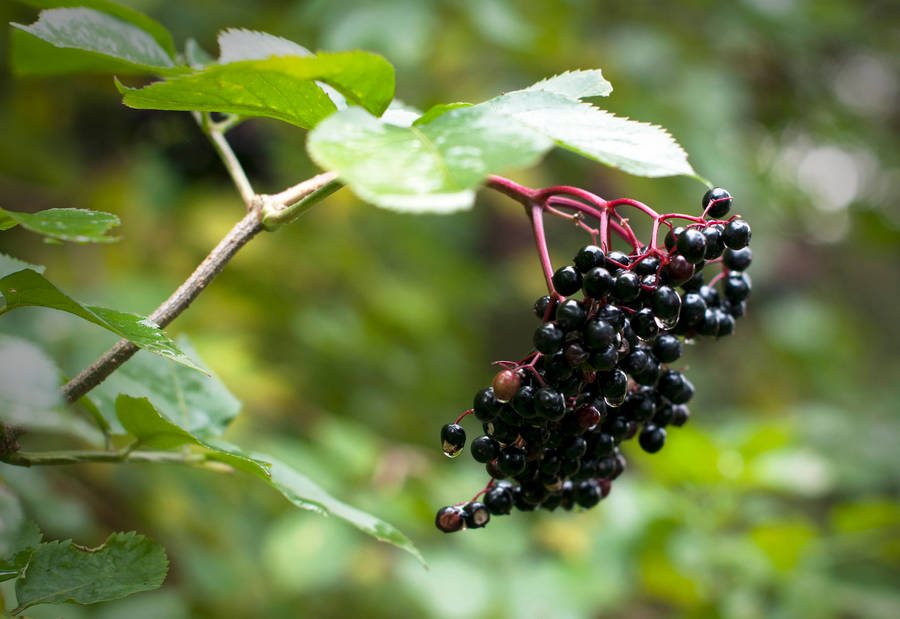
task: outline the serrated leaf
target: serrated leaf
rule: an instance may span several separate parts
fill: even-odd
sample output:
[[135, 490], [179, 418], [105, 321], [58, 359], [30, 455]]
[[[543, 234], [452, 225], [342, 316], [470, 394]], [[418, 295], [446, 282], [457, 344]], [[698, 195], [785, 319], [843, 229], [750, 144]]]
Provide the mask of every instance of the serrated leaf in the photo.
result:
[[132, 532], [112, 534], [101, 547], [86, 549], [67, 540], [40, 544], [34, 552], [23, 577], [16, 582], [16, 595], [19, 605], [12, 613], [17, 614], [34, 605], [45, 603], [55, 604], [69, 602], [89, 604], [117, 599], [139, 592], [158, 588], [164, 580], [168, 569], [168, 559], [162, 546], [149, 538]]
[[599, 71], [578, 71], [555, 76], [523, 90], [511, 92], [478, 105], [454, 104], [435, 106], [409, 128], [393, 126], [353, 109], [341, 111], [320, 124], [309, 136], [306, 147], [316, 164], [336, 173], [361, 198], [379, 206], [410, 212], [447, 212], [472, 206], [474, 189], [489, 174], [534, 164], [555, 144], [629, 173], [651, 177], [683, 174], [696, 177], [684, 151], [664, 128], [620, 118], [582, 101], [578, 97], [604, 96], [611, 88]]
[[386, 109], [393, 95], [394, 75], [392, 66], [381, 57], [367, 52], [354, 51], [337, 53], [322, 53], [308, 57], [288, 56], [228, 63], [208, 67], [191, 75], [172, 78], [136, 90], [118, 84], [125, 105], [136, 108], [231, 113], [246, 117], [259, 116], [274, 118], [305, 128], [311, 128], [337, 109], [336, 105], [314, 81], [321, 81], [333, 87], [350, 101], [378, 115]]
[[377, 205], [407, 212], [449, 212], [470, 207], [474, 199], [474, 188], [489, 174], [534, 164], [553, 145], [553, 141], [514, 121], [498, 123], [474, 106], [451, 110], [425, 126], [405, 128], [389, 125], [357, 108], [349, 108], [323, 121], [308, 137], [308, 149], [316, 163], [328, 170], [333, 170], [363, 199]]
[[368, 513], [364, 512], [337, 500], [308, 478], [285, 464], [259, 453], [256, 457], [271, 461], [271, 478], [268, 482], [294, 505], [302, 509], [310, 510], [325, 515], [331, 515], [343, 519], [357, 528], [380, 541], [389, 543], [411, 554], [424, 565], [424, 558], [408, 537], [388, 523]]
[[28, 230], [59, 240], [83, 243], [93, 242], [100, 243], [116, 242], [119, 238], [106, 236], [106, 232], [113, 227], [118, 226], [120, 222], [118, 217], [109, 213], [80, 209], [49, 209], [33, 213], [27, 213], [12, 211], [0, 208], [0, 215], [7, 217]]
[[224, 64], [248, 60], [260, 60], [275, 56], [297, 56], [304, 57], [313, 55], [308, 49], [290, 40], [263, 32], [239, 28], [231, 28], [220, 32], [217, 38], [220, 49], [219, 63]]
[[177, 345], [207, 373], [202, 374], [180, 366], [175, 366], [164, 359], [141, 351], [89, 393], [88, 398], [96, 404], [111, 427], [111, 432], [117, 434], [123, 431], [116, 417], [116, 399], [119, 394], [148, 398], [165, 418], [199, 439], [209, 440], [221, 436], [240, 411], [241, 405], [217, 376], [200, 362], [199, 356], [186, 336], [178, 337]]
[[602, 75], [601, 69], [581, 70], [570, 71], [539, 81], [525, 89], [525, 91], [545, 91], [565, 96], [574, 99], [608, 96], [613, 90], [612, 86]]
[[55, 363], [37, 346], [23, 339], [6, 335], [0, 335], [0, 421], [29, 431], [73, 435], [93, 444], [102, 443], [102, 434], [83, 419], [73, 414], [64, 404], [60, 390], [60, 373]]
[[267, 462], [254, 458], [237, 447], [228, 443], [214, 439], [203, 440], [163, 416], [147, 398], [135, 398], [121, 393], [116, 399], [115, 404], [117, 418], [125, 430], [139, 441], [139, 447], [163, 450], [169, 450], [184, 445], [195, 445], [207, 449], [209, 458], [269, 481], [269, 466]]
[[148, 319], [140, 315], [96, 306], [83, 305], [62, 292], [35, 270], [25, 269], [0, 278], [0, 294], [5, 300], [5, 304], [0, 305], [0, 315], [18, 307], [33, 306], [47, 307], [71, 313], [129, 340], [137, 346], [175, 362], [200, 371], [205, 371], [185, 355], [167, 335]]
[[[25, 269], [30, 269], [42, 274], [46, 268], [42, 265], [34, 265], [11, 256], [1, 253], [0, 254], [0, 278], [15, 272]], [[2, 298], [0, 298], [0, 306], [2, 306]]]
[[130, 23], [145, 31], [152, 36], [167, 53], [171, 57], [175, 58], [176, 50], [171, 34], [160, 23], [145, 15], [128, 7], [106, 0], [19, 0], [25, 4], [42, 9], [49, 9], [67, 7], [83, 7], [96, 10], [113, 16]]
[[[118, 17], [89, 8], [79, 7], [42, 10], [37, 22], [31, 25], [11, 24], [22, 33], [13, 37], [13, 67], [17, 74], [52, 74], [82, 70], [151, 73], [163, 75], [176, 75], [188, 69], [176, 66], [167, 50], [147, 31]], [[48, 44], [57, 50], [47, 49]]]

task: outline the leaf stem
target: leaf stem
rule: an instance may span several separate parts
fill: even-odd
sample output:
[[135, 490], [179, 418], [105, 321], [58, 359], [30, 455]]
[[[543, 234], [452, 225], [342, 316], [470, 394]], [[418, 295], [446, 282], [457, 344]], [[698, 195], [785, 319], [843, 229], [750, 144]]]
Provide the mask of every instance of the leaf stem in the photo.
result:
[[306, 180], [277, 194], [269, 195], [262, 195], [258, 197], [261, 201], [261, 218], [264, 226], [268, 228], [292, 222], [319, 202], [344, 186], [337, 178], [337, 174], [333, 172], [326, 172]]
[[207, 456], [202, 454], [161, 451], [132, 451], [127, 448], [120, 451], [86, 450], [53, 451], [49, 452], [25, 452], [21, 451], [8, 454], [1, 459], [8, 464], [25, 467], [51, 465], [64, 465], [90, 463], [113, 463], [122, 462], [145, 463], [171, 463], [195, 465], [207, 462]]
[[193, 116], [209, 139], [223, 163], [247, 208], [251, 208], [255, 193], [247, 176], [224, 134], [230, 128], [238, 122], [236, 116], [220, 123], [213, 123], [209, 112], [194, 112]]

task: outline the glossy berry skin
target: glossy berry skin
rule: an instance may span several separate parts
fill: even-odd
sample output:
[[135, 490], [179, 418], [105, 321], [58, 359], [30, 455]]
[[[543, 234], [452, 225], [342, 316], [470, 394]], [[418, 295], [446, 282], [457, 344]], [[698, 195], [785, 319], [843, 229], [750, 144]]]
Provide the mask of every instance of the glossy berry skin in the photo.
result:
[[575, 342], [568, 345], [564, 350], [564, 357], [571, 367], [578, 367], [588, 361], [589, 353], [580, 343]]
[[657, 387], [660, 394], [671, 401], [675, 397], [677, 397], [685, 387], [685, 379], [681, 373], [673, 370], [669, 370], [662, 373], [659, 379]]
[[483, 463], [487, 463], [495, 459], [499, 455], [500, 449], [496, 441], [489, 436], [483, 435], [473, 440], [470, 448], [473, 458], [478, 462]]
[[704, 318], [696, 327], [696, 332], [701, 335], [708, 336], [717, 336], [719, 328], [718, 314], [717, 310], [709, 307], [704, 314]]
[[700, 294], [691, 292], [683, 295], [680, 313], [680, 319], [684, 324], [688, 328], [696, 326], [699, 322], [703, 320], [707, 307], [706, 303]]
[[589, 358], [589, 364], [595, 369], [599, 371], [608, 371], [614, 369], [619, 359], [619, 354], [614, 345], [610, 344], [604, 349], [593, 353]]
[[525, 385], [520, 387], [510, 402], [511, 405], [516, 412], [524, 418], [527, 419], [535, 416], [534, 401], [535, 388], [529, 385]]
[[653, 311], [649, 308], [644, 308], [633, 314], [630, 320], [630, 325], [636, 335], [643, 340], [648, 340], [652, 339], [657, 335], [659, 328], [656, 323]]
[[673, 335], [667, 334], [662, 334], [654, 341], [652, 349], [654, 355], [661, 363], [672, 363], [681, 357], [683, 348], [679, 339]]
[[574, 495], [576, 503], [583, 508], [588, 509], [598, 504], [601, 499], [601, 493], [599, 485], [594, 479], [588, 479], [579, 482], [575, 488]]
[[732, 271], [744, 271], [749, 267], [752, 261], [752, 251], [748, 246], [738, 250], [726, 249], [723, 255], [723, 263], [725, 267]]
[[499, 413], [502, 404], [495, 398], [492, 386], [479, 391], [475, 396], [473, 402], [473, 411], [475, 415], [480, 421], [484, 422], [493, 420]]
[[735, 322], [733, 316], [717, 308], [716, 313], [718, 329], [716, 335], [718, 337], [722, 337], [730, 335], [734, 332]]
[[732, 272], [725, 280], [723, 291], [726, 298], [730, 301], [736, 303], [743, 301], [749, 296], [751, 289], [751, 284], [749, 278], [746, 274], [738, 272]]
[[707, 285], [700, 288], [698, 292], [706, 303], [708, 307], [714, 307], [720, 305], [720, 297], [718, 291], [714, 288]]
[[498, 372], [495, 376], [492, 382], [492, 386], [496, 399], [500, 402], [504, 403], [509, 401], [516, 393], [521, 383], [521, 378], [517, 372], [509, 369], [505, 369]]
[[726, 246], [731, 249], [738, 250], [747, 246], [751, 239], [751, 230], [749, 225], [744, 219], [734, 219], [725, 226], [723, 234], [723, 239]]
[[[548, 295], [544, 295], [536, 300], [534, 306], [534, 313], [537, 318], [543, 320], [552, 302], [552, 298]], [[553, 320], [556, 311], [551, 311], [551, 314], [548, 318], [548, 320]]]
[[438, 511], [435, 519], [435, 523], [438, 529], [446, 533], [450, 533], [458, 531], [462, 529], [465, 523], [465, 514], [461, 508], [454, 506], [448, 506], [442, 508]]
[[512, 493], [508, 487], [502, 486], [494, 486], [484, 495], [484, 503], [489, 512], [493, 515], [504, 515], [509, 514], [513, 506], [513, 498]]
[[583, 277], [582, 286], [585, 296], [593, 298], [601, 298], [608, 293], [612, 286], [613, 282], [613, 278], [609, 270], [603, 267], [595, 267], [587, 272]]
[[565, 401], [561, 393], [550, 388], [545, 387], [538, 390], [535, 394], [535, 410], [540, 416], [553, 421], [557, 421], [562, 418], [565, 413]]
[[679, 254], [674, 254], [670, 259], [668, 264], [663, 268], [662, 273], [666, 281], [674, 285], [681, 284], [689, 280], [694, 274], [694, 265], [683, 256]]
[[686, 228], [676, 239], [676, 251], [689, 262], [693, 264], [701, 262], [705, 258], [706, 243], [704, 234], [698, 228]]
[[705, 255], [705, 259], [709, 260], [717, 258], [722, 255], [725, 249], [725, 245], [723, 237], [724, 226], [720, 224], [715, 224], [706, 227], [703, 232], [706, 244]]
[[519, 436], [517, 428], [504, 422], [499, 419], [494, 420], [483, 424], [484, 432], [500, 443], [507, 444], [516, 440]]
[[464, 429], [459, 425], [454, 423], [443, 426], [441, 432], [441, 440], [443, 453], [449, 457], [456, 457], [461, 453], [466, 441], [466, 434]]
[[[729, 192], [723, 188], [717, 187], [707, 191], [702, 198], [702, 207], [706, 212], [706, 216], [712, 219], [723, 219], [727, 214], [732, 206], [733, 200]], [[710, 206], [713, 201], [715, 203]]]
[[666, 235], [664, 241], [665, 246], [668, 251], [672, 251], [676, 247], [677, 239], [684, 231], [685, 229], [682, 225], [673, 229], [670, 229]]
[[624, 328], [626, 319], [625, 313], [620, 309], [614, 305], [610, 305], [608, 304], [598, 310], [596, 317], [606, 321], [613, 326], [616, 331], [620, 331]]
[[684, 405], [677, 405], [672, 407], [672, 417], [670, 424], [676, 427], [681, 427], [689, 420], [690, 414], [689, 408]]
[[598, 267], [603, 267], [606, 263], [606, 258], [602, 249], [595, 245], [589, 245], [580, 249], [574, 259], [575, 266], [579, 272], [586, 273], [592, 269]]
[[673, 288], [666, 286], [660, 286], [654, 293], [651, 300], [654, 313], [657, 317], [664, 321], [677, 318], [679, 314], [681, 305], [681, 298]]
[[591, 350], [602, 350], [614, 342], [616, 335], [616, 331], [612, 325], [608, 322], [599, 318], [595, 318], [588, 321], [583, 330], [583, 337], [585, 345]]
[[602, 414], [599, 408], [592, 404], [587, 404], [580, 407], [576, 412], [576, 422], [582, 427], [587, 429], [593, 427], [602, 420]]
[[559, 325], [554, 322], [549, 322], [542, 325], [535, 330], [533, 337], [533, 343], [535, 348], [540, 352], [544, 354], [551, 354], [561, 349], [565, 341], [565, 332]]
[[571, 295], [581, 289], [582, 281], [582, 276], [574, 266], [565, 266], [557, 270], [552, 276], [553, 286], [560, 295], [567, 296]]
[[463, 507], [464, 516], [467, 528], [471, 529], [484, 527], [490, 521], [490, 513], [486, 506], [480, 502], [471, 502]]
[[613, 282], [612, 291], [613, 296], [621, 302], [628, 302], [637, 298], [641, 290], [640, 286], [641, 282], [639, 276], [631, 271], [623, 271], [615, 277]]
[[585, 321], [587, 314], [585, 309], [582, 303], [574, 299], [568, 299], [557, 307], [557, 324], [566, 332], [578, 329], [582, 327]]
[[611, 273], [615, 274], [625, 268], [630, 264], [630, 260], [627, 255], [620, 251], [611, 251], [607, 256], [607, 268]]
[[633, 268], [633, 272], [640, 276], [655, 275], [659, 269], [660, 263], [659, 259], [654, 256], [647, 256], [635, 264]]
[[639, 349], [634, 350], [621, 361], [620, 366], [624, 371], [633, 376], [642, 373], [648, 369], [650, 362], [648, 353], [645, 350]]
[[601, 386], [604, 396], [608, 398], [616, 398], [625, 395], [627, 388], [628, 377], [624, 371], [617, 369], [608, 373], [603, 380]]
[[515, 476], [523, 472], [526, 467], [526, 460], [524, 452], [521, 448], [515, 448], [507, 447], [502, 450], [497, 462], [497, 466], [501, 472], [508, 476]]
[[662, 449], [666, 439], [666, 429], [650, 424], [645, 427], [640, 434], [638, 440], [641, 447], [646, 453], [655, 453]]

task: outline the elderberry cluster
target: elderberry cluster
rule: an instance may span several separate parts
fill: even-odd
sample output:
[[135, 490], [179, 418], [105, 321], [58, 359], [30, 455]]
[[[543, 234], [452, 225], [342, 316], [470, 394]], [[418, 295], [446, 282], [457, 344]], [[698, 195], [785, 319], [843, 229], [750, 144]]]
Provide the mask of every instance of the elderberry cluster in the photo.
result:
[[[475, 461], [485, 464], [491, 482], [471, 502], [440, 508], [435, 521], [444, 533], [485, 526], [491, 518], [516, 510], [591, 508], [602, 500], [627, 464], [619, 445], [636, 436], [641, 449], [652, 454], [663, 448], [669, 427], [685, 425], [691, 414], [687, 406], [695, 391], [690, 381], [673, 366], [683, 354], [683, 343], [699, 336], [717, 338], [732, 334], [736, 319], [744, 315], [751, 284], [744, 270], [751, 264], [750, 227], [743, 218], [724, 220], [733, 202], [729, 192], [716, 187], [703, 195], [703, 217], [692, 218], [687, 226], [670, 228], [662, 247], [638, 245], [630, 254], [589, 245], [579, 250], [572, 264], [559, 269], [551, 276], [555, 294], [538, 298], [533, 310], [542, 323], [533, 334], [533, 351], [520, 363], [503, 362], [491, 385], [476, 393], [471, 411], [482, 425], [483, 434], [471, 441], [470, 450]], [[463, 452], [467, 437], [460, 420], [441, 429], [442, 450], [452, 458]], [[706, 280], [710, 267], [720, 267], [717, 274]]]

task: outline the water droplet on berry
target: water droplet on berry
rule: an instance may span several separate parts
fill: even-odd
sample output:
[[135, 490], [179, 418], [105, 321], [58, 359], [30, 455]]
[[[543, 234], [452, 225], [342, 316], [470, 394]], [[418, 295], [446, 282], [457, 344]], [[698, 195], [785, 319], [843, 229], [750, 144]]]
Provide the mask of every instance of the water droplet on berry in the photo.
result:
[[678, 320], [678, 316], [666, 319], [662, 319], [654, 315], [654, 320], [657, 325], [660, 329], [668, 330], [673, 328], [677, 324]]

